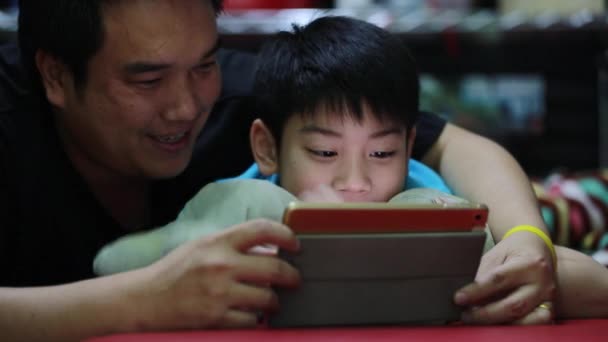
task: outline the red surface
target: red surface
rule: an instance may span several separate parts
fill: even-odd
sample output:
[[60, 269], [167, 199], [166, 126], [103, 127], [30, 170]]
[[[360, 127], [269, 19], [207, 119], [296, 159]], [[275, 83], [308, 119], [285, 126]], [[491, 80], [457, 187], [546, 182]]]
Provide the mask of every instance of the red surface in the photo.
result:
[[248, 342], [265, 341], [401, 341], [464, 341], [471, 342], [480, 341], [499, 342], [503, 341], [516, 342], [532, 341], [537, 342], [573, 341], [577, 342], [608, 341], [608, 319], [602, 320], [576, 320], [560, 322], [552, 325], [536, 326], [492, 326], [488, 327], [470, 326], [403, 327], [326, 328], [312, 329], [285, 329], [229, 330], [196, 331], [192, 332], [158, 333], [132, 334], [118, 335], [88, 340], [90, 342], [176, 341], [178, 342], [193, 341], [244, 341]]
[[246, 9], [271, 9], [294, 8], [303, 8], [316, 7], [318, 2], [313, 0], [224, 0], [224, 7], [226, 10], [239, 9], [239, 10]]
[[305, 203], [295, 209], [290, 207], [284, 216], [284, 222], [295, 232], [299, 234], [381, 233], [424, 232], [438, 231], [445, 232], [469, 231], [475, 228], [483, 228], [487, 220], [488, 212], [487, 207], [477, 208], [440, 207], [432, 208], [408, 208], [397, 205], [387, 207], [369, 203], [369, 207], [363, 209], [360, 203], [345, 208], [343, 204], [336, 207], [311, 207], [312, 204]]

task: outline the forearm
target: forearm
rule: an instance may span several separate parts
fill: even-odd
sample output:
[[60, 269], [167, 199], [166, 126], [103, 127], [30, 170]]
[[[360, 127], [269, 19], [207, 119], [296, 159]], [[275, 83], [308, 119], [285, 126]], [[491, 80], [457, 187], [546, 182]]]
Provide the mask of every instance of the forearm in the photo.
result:
[[556, 250], [558, 257], [558, 264], [557, 273], [558, 283], [557, 306], [557, 314], [558, 318], [575, 318], [608, 317], [608, 269], [588, 256], [568, 248], [557, 246]]
[[438, 170], [442, 176], [455, 193], [470, 200], [486, 204], [490, 208], [489, 223], [494, 237], [498, 242], [507, 230], [517, 225], [524, 224], [534, 225], [546, 231], [545, 225], [538, 209], [537, 201], [528, 178], [517, 162], [506, 150], [490, 140], [470, 133], [452, 125], [447, 125], [439, 140], [423, 160], [428, 165]]
[[132, 316], [130, 312], [133, 306], [129, 304], [128, 298], [121, 289], [127, 280], [124, 275], [95, 279], [64, 285], [47, 287], [25, 288], [0, 288], [0, 331], [2, 331], [3, 341], [78, 341], [87, 337], [132, 330]]

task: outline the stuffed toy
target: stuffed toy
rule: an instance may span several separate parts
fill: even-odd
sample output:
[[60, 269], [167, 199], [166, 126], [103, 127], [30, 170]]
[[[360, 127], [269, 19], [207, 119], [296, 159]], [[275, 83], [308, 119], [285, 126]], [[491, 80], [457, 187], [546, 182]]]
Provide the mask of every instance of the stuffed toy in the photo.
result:
[[[251, 219], [264, 218], [281, 221], [284, 210], [290, 202], [297, 201], [297, 198], [282, 188], [268, 181], [252, 179], [234, 179], [207, 184], [185, 206], [175, 221], [165, 226], [143, 232], [129, 234], [102, 248], [95, 258], [93, 265], [94, 272], [98, 275], [107, 275], [147, 266], [158, 260], [175, 248], [185, 242], [210, 234]], [[464, 199], [429, 188], [416, 188], [396, 194], [389, 202], [447, 205], [453, 203], [468, 203]], [[489, 233], [490, 238], [486, 241], [486, 245], [494, 243]]]

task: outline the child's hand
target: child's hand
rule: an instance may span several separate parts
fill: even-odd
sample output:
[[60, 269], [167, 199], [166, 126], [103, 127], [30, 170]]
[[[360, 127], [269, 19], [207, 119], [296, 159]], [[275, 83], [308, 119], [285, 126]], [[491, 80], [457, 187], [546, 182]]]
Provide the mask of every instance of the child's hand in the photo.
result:
[[344, 200], [339, 193], [329, 186], [325, 184], [320, 184], [315, 188], [310, 190], [306, 190], [302, 192], [297, 196], [301, 201], [310, 202], [324, 202], [339, 203], [344, 202]]
[[543, 324], [550, 323], [554, 315], [554, 311], [550, 303], [554, 300], [556, 292], [556, 284], [551, 253], [541, 240], [531, 239], [525, 234], [515, 234], [503, 240], [487, 253], [483, 257], [474, 283], [466, 286], [457, 292], [455, 296], [455, 303], [470, 307], [463, 315], [463, 322], [475, 324], [499, 324], [503, 323], [524, 324]]

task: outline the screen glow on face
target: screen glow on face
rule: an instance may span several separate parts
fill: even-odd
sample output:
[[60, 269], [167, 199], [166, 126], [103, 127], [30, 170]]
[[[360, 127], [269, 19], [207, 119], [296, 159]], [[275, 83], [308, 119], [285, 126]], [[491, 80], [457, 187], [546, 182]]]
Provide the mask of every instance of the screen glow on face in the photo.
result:
[[294, 115], [286, 122], [279, 154], [279, 169], [281, 186], [297, 196], [303, 192], [314, 189], [321, 185], [327, 185], [340, 194], [345, 201], [370, 202], [385, 202], [403, 189], [407, 171], [408, 152], [406, 127], [390, 122], [379, 121], [364, 105], [364, 115], [361, 121], [329, 112], [318, 112], [311, 116]]

